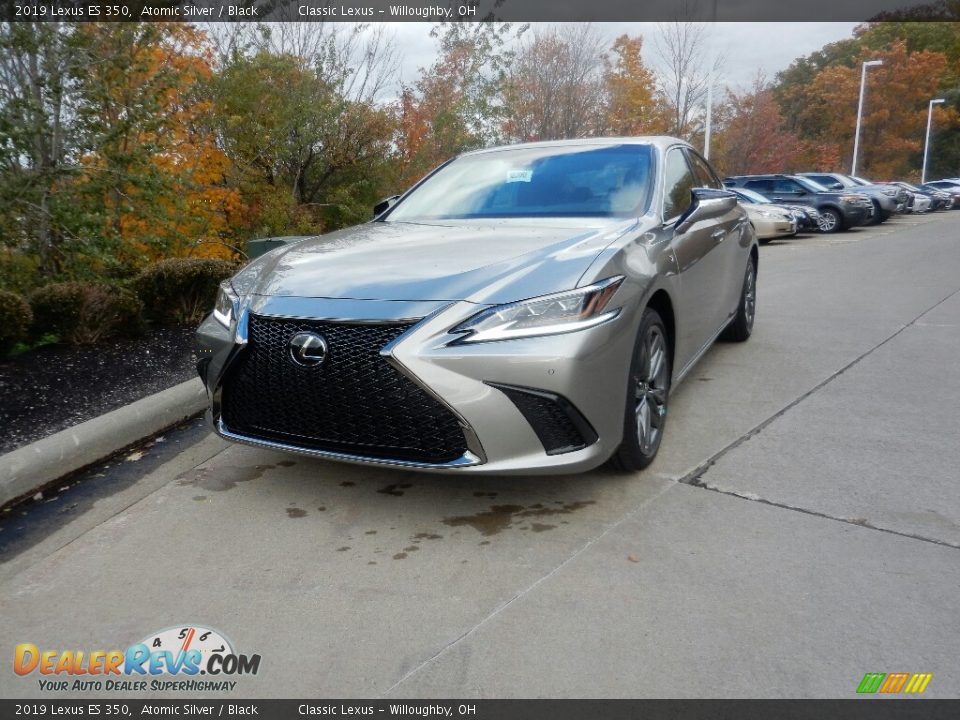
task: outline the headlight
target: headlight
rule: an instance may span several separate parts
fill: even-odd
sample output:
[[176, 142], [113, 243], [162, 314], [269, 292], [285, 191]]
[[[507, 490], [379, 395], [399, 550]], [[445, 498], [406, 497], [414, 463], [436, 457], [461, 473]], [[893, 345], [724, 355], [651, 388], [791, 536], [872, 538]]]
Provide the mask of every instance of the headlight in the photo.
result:
[[843, 202], [848, 203], [855, 203], [860, 202], [861, 198], [857, 195], [844, 195], [839, 199]]
[[466, 334], [456, 343], [474, 343], [571, 332], [595, 326], [619, 315], [620, 308], [606, 311], [608, 303], [624, 280], [623, 276], [616, 276], [590, 286], [571, 291], [549, 295], [490, 308], [479, 313], [455, 328], [450, 332]]
[[215, 306], [213, 311], [213, 315], [220, 323], [229, 328], [236, 313], [239, 302], [239, 297], [233, 288], [229, 281], [224, 281], [219, 288]]

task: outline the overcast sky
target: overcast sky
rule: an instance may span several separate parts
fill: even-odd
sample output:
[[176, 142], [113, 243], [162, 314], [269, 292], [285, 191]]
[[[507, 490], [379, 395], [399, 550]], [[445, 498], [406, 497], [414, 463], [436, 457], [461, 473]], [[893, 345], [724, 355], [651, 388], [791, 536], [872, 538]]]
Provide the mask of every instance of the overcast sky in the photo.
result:
[[[711, 30], [711, 46], [726, 59], [720, 83], [739, 90], [749, 86], [760, 69], [770, 81], [777, 72], [787, 67], [794, 59], [819, 49], [825, 44], [851, 36], [856, 23], [739, 23], [730, 22], [715, 24]], [[432, 63], [435, 53], [435, 43], [429, 36], [432, 23], [395, 23], [391, 29], [395, 34], [403, 59], [401, 67], [401, 81], [410, 84], [416, 79], [419, 67], [427, 67]], [[657, 30], [657, 23], [596, 23], [595, 27], [611, 41], [620, 34], [642, 35], [645, 39], [644, 50], [645, 59], [651, 66], [656, 63], [654, 40]]]

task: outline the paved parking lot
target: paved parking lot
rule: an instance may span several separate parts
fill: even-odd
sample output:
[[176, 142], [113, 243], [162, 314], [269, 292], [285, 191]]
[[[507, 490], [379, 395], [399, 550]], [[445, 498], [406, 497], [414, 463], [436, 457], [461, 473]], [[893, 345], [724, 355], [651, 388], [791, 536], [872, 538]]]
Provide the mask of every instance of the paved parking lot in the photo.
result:
[[[761, 248], [758, 315], [754, 337], [745, 345], [717, 345], [673, 395], [668, 429], [657, 463], [634, 477], [602, 469], [583, 476], [519, 478], [448, 477], [345, 466], [225, 444], [196, 426], [177, 432], [139, 459], [112, 465], [42, 507], [3, 522], [6, 549], [0, 569], [0, 646], [9, 659], [18, 641], [57, 649], [125, 647], [153, 631], [182, 623], [201, 623], [225, 632], [240, 652], [262, 654], [260, 674], [239, 679], [237, 696], [351, 697], [851, 697], [865, 672], [932, 672], [927, 697], [960, 697], [958, 589], [960, 566], [960, 212], [894, 220], [877, 229], [777, 242]], [[0, 672], [0, 694], [6, 697], [41, 695], [35, 678], [20, 678]]]

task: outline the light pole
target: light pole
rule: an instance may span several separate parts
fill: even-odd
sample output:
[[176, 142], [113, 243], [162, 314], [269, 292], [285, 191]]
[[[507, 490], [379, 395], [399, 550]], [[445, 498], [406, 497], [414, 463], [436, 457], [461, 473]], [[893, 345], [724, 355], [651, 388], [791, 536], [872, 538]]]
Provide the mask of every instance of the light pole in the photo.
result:
[[873, 60], [871, 61], [864, 61], [862, 65], [862, 70], [860, 90], [859, 101], [856, 126], [854, 149], [851, 172], [854, 177], [857, 173], [857, 165], [862, 114], [864, 102], [866, 73], [868, 67], [883, 65], [883, 60]]
[[932, 99], [929, 101], [928, 112], [928, 120], [926, 130], [922, 170], [921, 183], [923, 185], [926, 181], [926, 175], [931, 131], [932, 121], [932, 111], [934, 105], [944, 103], [944, 99], [940, 98], [938, 99]]
[[[704, 156], [708, 161], [710, 157], [710, 150], [712, 123], [712, 98], [714, 77], [713, 76], [716, 63], [716, 58], [714, 54], [714, 62], [709, 71], [706, 104], [705, 133], [704, 142]], [[712, 27], [715, 28], [717, 13], [718, 0], [713, 0], [712, 7]]]

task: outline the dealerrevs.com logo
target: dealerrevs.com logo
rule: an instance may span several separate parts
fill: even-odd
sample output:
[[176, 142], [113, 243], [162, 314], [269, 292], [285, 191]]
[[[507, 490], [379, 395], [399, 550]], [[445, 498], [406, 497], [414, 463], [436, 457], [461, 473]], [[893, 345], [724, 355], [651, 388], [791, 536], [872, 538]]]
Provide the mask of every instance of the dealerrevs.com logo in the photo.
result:
[[236, 676], [257, 675], [262, 657], [258, 654], [237, 654], [228, 639], [221, 632], [197, 625], [183, 624], [149, 634], [141, 641], [122, 650], [72, 650], [42, 649], [33, 643], [22, 643], [15, 646], [14, 671], [19, 676], [37, 675], [40, 690], [53, 692], [72, 691], [177, 691], [190, 692], [233, 691], [237, 684]]

